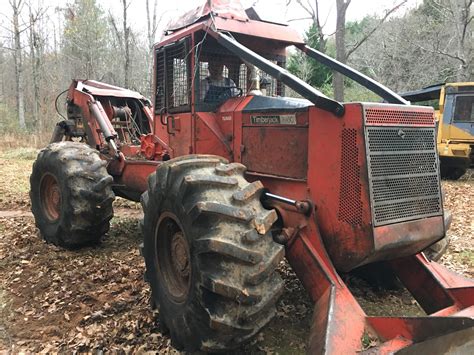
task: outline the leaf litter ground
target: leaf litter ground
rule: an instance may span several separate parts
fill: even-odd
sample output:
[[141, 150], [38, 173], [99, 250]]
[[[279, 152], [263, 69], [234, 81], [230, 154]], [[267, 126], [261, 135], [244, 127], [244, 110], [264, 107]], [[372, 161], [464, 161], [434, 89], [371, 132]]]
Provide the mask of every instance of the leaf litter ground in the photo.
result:
[[[139, 353], [150, 351], [168, 354], [178, 353], [171, 346], [169, 336], [161, 329], [158, 312], [149, 308], [150, 287], [143, 281], [144, 261], [137, 250], [142, 238], [137, 224], [141, 214], [139, 205], [120, 199], [115, 203], [116, 216], [112, 221], [111, 229], [100, 245], [75, 251], [67, 251], [44, 243], [39, 237], [29, 210], [29, 176], [36, 151], [19, 150], [0, 153], [0, 351], [25, 352], [89, 351], [96, 350]], [[277, 317], [252, 341], [234, 353], [305, 353], [312, 314], [312, 303], [302, 285], [286, 262], [281, 263], [279, 270], [285, 282], [285, 291], [277, 306]], [[474, 211], [474, 174], [472, 170], [462, 180], [455, 182], [443, 181], [446, 196], [445, 207], [450, 209], [454, 215], [450, 235], [452, 241], [447, 254], [442, 259], [443, 264], [467, 276], [474, 277], [474, 223], [471, 217]], [[388, 291], [367, 285], [364, 280], [351, 276], [344, 276], [354, 294], [368, 314], [401, 315], [418, 315], [422, 313], [414, 300], [403, 290]]]

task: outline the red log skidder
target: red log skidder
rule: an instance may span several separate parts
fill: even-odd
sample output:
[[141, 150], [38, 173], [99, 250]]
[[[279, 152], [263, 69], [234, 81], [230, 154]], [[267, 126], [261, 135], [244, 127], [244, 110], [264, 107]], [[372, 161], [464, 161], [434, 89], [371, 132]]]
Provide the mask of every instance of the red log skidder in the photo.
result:
[[[57, 125], [51, 143], [38, 154], [31, 177], [32, 211], [43, 239], [54, 244], [71, 248], [97, 241], [108, 231], [115, 195], [143, 203], [143, 255], [153, 300], [176, 348], [185, 350], [223, 351], [237, 347], [255, 336], [275, 315], [275, 305], [284, 285], [276, 269], [285, 256], [314, 301], [314, 318], [307, 351], [314, 354], [351, 354], [362, 350], [362, 339], [367, 335], [379, 341], [368, 353], [447, 351], [453, 347], [466, 351], [474, 346], [474, 282], [454, 273], [429, 258], [426, 250], [445, 237], [450, 217], [443, 209], [433, 108], [413, 106], [397, 94], [368, 77], [307, 46], [296, 32], [285, 25], [262, 21], [254, 11], [245, 11], [238, 1], [213, 0], [180, 18], [154, 48], [154, 91], [151, 103], [139, 93], [91, 80], [74, 80], [67, 94], [67, 117]], [[398, 278], [427, 314], [421, 317], [383, 317], [366, 315], [340, 275], [363, 266], [390, 269], [390, 277]], [[289, 46], [339, 72], [378, 94], [386, 103], [342, 103], [334, 101], [284, 69]]]

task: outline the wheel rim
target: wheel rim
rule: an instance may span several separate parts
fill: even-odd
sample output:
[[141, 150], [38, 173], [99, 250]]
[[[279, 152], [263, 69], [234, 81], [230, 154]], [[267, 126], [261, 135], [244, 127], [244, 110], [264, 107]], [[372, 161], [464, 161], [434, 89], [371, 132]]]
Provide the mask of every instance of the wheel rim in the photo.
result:
[[163, 281], [162, 285], [172, 300], [177, 303], [182, 303], [186, 300], [190, 290], [191, 272], [191, 262], [189, 246], [185, 235], [176, 217], [169, 213], [163, 213], [159, 220], [155, 236], [156, 244], [156, 251], [158, 271]]
[[59, 184], [56, 178], [52, 174], [47, 173], [42, 177], [40, 185], [40, 192], [41, 198], [42, 208], [47, 218], [51, 221], [56, 221], [60, 216], [61, 196], [61, 192]]

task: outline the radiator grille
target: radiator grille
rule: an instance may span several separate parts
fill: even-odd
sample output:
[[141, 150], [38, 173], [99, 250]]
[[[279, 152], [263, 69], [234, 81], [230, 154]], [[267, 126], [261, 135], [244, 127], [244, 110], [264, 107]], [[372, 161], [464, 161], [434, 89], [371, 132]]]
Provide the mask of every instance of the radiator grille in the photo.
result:
[[406, 154], [378, 155], [372, 155], [370, 159], [372, 168], [371, 171], [373, 177], [380, 177], [384, 178], [388, 175], [404, 175], [432, 173], [433, 174], [437, 173], [437, 157], [430, 153], [411, 153], [410, 155]]
[[435, 195], [438, 193], [437, 180], [437, 176], [414, 176], [416, 177], [400, 178], [395, 178], [373, 181], [373, 187], [374, 199], [381, 203], [387, 201], [409, 198], [417, 198], [418, 196]]
[[376, 219], [383, 221], [389, 221], [393, 222], [413, 219], [413, 217], [419, 218], [433, 215], [433, 211], [438, 211], [440, 207], [439, 204], [439, 200], [436, 196], [431, 198], [417, 199], [412, 201], [392, 202], [389, 204], [383, 205], [379, 205], [376, 211]]
[[434, 126], [434, 115], [432, 111], [418, 111], [402, 109], [397, 109], [381, 107], [375, 108], [366, 108], [365, 113], [366, 125], [413, 125]]
[[435, 127], [419, 127], [415, 128], [370, 126], [365, 128], [366, 134], [366, 145], [368, 157], [368, 169], [371, 193], [371, 200], [374, 224], [376, 226], [416, 219], [442, 214], [442, 210], [438, 172], [438, 160], [435, 142]]
[[369, 127], [368, 130], [370, 137], [369, 147], [372, 152], [398, 151], [431, 150], [435, 149], [435, 142], [434, 131], [430, 129], [425, 130], [404, 128], [385, 130], [381, 130], [378, 128], [373, 128]]

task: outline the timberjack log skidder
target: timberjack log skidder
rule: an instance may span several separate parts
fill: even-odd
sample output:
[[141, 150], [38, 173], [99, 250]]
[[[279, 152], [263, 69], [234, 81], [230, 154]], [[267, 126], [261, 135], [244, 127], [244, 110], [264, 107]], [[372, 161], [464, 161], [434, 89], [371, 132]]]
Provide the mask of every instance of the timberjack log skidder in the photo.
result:
[[[433, 109], [409, 105], [403, 98], [369, 78], [308, 47], [294, 31], [283, 25], [262, 21], [254, 11], [244, 11], [238, 2], [214, 0], [185, 15], [154, 48], [154, 105], [136, 92], [89, 80], [74, 80], [67, 93], [67, 118], [58, 124], [51, 144], [40, 152], [31, 176], [31, 201], [36, 223], [45, 241], [71, 248], [98, 240], [109, 228], [114, 194], [143, 203], [143, 253], [153, 301], [177, 349], [219, 351], [235, 348], [251, 338], [275, 315], [275, 304], [282, 291], [282, 281], [276, 269], [284, 254], [316, 304], [308, 349], [309, 353], [348, 354], [360, 351], [365, 336], [379, 340], [369, 353], [429, 351], [444, 352], [454, 346], [465, 351], [474, 345], [474, 283], [429, 260], [422, 251], [444, 237], [447, 228], [443, 211]], [[428, 314], [422, 317], [379, 317], [367, 316], [339, 275], [376, 262], [390, 268]], [[287, 47], [291, 46], [379, 94], [387, 103], [340, 103], [328, 98], [284, 69]], [[214, 85], [206, 76], [217, 60], [225, 78], [224, 86]]]

